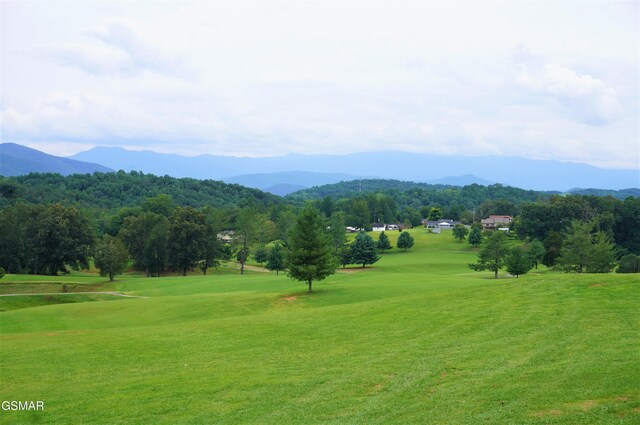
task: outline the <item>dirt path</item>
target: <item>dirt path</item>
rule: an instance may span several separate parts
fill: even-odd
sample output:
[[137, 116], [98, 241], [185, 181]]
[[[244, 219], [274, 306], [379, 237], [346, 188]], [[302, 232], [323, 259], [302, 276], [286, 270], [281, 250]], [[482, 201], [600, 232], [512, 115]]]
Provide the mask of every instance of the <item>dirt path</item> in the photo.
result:
[[6, 294], [0, 294], [0, 297], [17, 296], [35, 296], [58, 295], [65, 295], [88, 294], [97, 294], [117, 296], [131, 298], [149, 298], [145, 296], [137, 296], [125, 294], [114, 292], [69, 292], [65, 293], [59, 292], [54, 293], [28, 293]]

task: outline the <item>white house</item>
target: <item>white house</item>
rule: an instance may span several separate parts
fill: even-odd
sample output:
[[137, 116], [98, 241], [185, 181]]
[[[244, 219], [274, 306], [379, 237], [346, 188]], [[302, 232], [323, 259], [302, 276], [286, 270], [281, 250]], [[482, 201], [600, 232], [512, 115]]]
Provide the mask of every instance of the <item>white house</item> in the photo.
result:
[[386, 230], [386, 225], [382, 223], [374, 223], [372, 226], [372, 230], [376, 232], [381, 232], [385, 230]]

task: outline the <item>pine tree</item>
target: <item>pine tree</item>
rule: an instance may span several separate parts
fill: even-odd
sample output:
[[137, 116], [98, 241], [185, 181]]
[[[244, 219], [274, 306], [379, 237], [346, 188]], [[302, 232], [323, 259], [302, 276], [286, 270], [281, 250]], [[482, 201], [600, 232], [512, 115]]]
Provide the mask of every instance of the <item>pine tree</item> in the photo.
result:
[[470, 268], [476, 271], [489, 270], [493, 271], [497, 280], [499, 269], [503, 267], [505, 258], [507, 254], [506, 235], [501, 231], [495, 231], [489, 238], [478, 254], [478, 262], [475, 264], [469, 264]]
[[360, 264], [364, 267], [368, 264], [373, 264], [381, 258], [377, 254], [377, 247], [372, 237], [363, 232], [359, 232], [355, 240], [351, 245], [351, 263]]
[[531, 259], [524, 250], [520, 247], [515, 247], [510, 250], [506, 256], [505, 261], [506, 269], [508, 273], [517, 277], [520, 275], [526, 274], [528, 272], [533, 268], [533, 263]]
[[289, 244], [285, 262], [289, 277], [307, 283], [309, 292], [312, 292], [312, 284], [314, 280], [322, 280], [335, 272], [337, 264], [330, 236], [327, 232], [327, 225], [319, 212], [309, 205], [299, 215], [289, 235]]
[[379, 238], [377, 244], [377, 249], [383, 253], [384, 253], [385, 250], [388, 250], [393, 248], [388, 237], [385, 233], [386, 232], [382, 231], [379, 236]]
[[407, 232], [402, 232], [399, 237], [397, 243], [397, 247], [402, 249], [406, 252], [407, 249], [413, 247], [414, 243], [414, 238]]
[[279, 272], [285, 269], [285, 261], [283, 249], [281, 243], [276, 243], [271, 249], [268, 253], [266, 267], [268, 270], [275, 271], [278, 276]]

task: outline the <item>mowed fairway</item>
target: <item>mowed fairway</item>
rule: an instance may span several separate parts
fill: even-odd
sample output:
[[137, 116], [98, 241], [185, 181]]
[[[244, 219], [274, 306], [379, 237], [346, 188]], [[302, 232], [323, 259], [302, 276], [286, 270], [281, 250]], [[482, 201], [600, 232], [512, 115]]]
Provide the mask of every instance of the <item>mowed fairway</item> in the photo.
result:
[[[306, 285], [275, 274], [251, 271], [245, 277], [233, 274], [163, 278], [123, 278], [106, 290], [147, 297], [60, 304], [0, 312], [0, 383], [2, 400], [43, 400], [44, 412], [0, 412], [1, 423], [174, 424], [246, 423], [427, 424], [640, 424], [640, 278], [632, 275], [565, 275], [541, 269], [523, 277], [494, 280], [491, 272], [473, 273], [466, 265], [475, 261], [476, 253], [468, 244], [455, 242], [448, 231], [436, 236], [418, 228], [412, 232], [417, 245], [406, 253], [393, 249], [372, 267], [346, 269], [314, 285], [314, 294], [305, 293]], [[398, 234], [390, 233], [394, 246]]]

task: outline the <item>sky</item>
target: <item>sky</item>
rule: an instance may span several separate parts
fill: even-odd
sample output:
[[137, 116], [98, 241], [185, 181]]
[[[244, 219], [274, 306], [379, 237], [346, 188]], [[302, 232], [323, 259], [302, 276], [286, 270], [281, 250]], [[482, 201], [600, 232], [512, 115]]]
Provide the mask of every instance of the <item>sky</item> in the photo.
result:
[[608, 1], [501, 1], [391, 2], [379, 1], [249, 2], [89, 1], [77, 2], [0, 0], [1, 25], [0, 90], [0, 141], [15, 142], [62, 157], [102, 145], [189, 155], [277, 156], [292, 153], [350, 153], [368, 151], [400, 151], [469, 156], [495, 155], [580, 162], [606, 168], [640, 169], [640, 3]]

